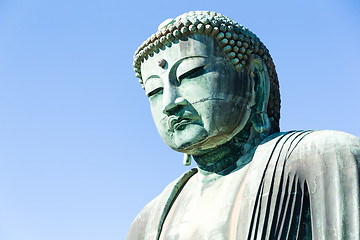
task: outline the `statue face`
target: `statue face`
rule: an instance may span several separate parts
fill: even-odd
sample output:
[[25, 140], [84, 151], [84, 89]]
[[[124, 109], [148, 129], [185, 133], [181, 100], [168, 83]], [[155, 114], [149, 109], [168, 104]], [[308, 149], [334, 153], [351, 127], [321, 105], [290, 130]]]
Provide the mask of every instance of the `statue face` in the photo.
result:
[[249, 121], [250, 109], [254, 101], [253, 84], [244, 70], [240, 74], [226, 58], [223, 52], [213, 38], [203, 35], [195, 35], [180, 40], [144, 61], [141, 68], [146, 93], [149, 98], [153, 118], [160, 134], [165, 143], [175, 150], [194, 155], [200, 155], [210, 149], [222, 145], [231, 139], [244, 128], [245, 124]]

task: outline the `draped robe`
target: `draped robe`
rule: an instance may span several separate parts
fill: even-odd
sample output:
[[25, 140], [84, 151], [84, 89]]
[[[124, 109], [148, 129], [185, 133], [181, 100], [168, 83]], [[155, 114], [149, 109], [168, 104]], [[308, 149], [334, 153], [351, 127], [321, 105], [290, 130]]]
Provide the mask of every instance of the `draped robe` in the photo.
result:
[[312, 239], [326, 240], [333, 239], [360, 239], [360, 201], [359, 182], [360, 142], [359, 138], [349, 134], [333, 131], [301, 131], [297, 132], [278, 133], [269, 137], [245, 156], [241, 157], [231, 171], [220, 173], [208, 173], [194, 169], [187, 172], [165, 188], [163, 192], [146, 206], [138, 215], [134, 221], [127, 236], [128, 240], [136, 239], [153, 240], [214, 239], [218, 240], [233, 239], [247, 240], [254, 239], [297, 239], [301, 240]]

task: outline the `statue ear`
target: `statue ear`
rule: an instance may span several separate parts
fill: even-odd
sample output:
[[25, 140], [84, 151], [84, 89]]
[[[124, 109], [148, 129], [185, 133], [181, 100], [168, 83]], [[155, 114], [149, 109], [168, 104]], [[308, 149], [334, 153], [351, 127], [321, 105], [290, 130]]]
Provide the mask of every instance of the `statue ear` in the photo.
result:
[[266, 132], [270, 130], [271, 126], [269, 118], [267, 114], [267, 109], [270, 91], [270, 80], [268, 71], [266, 65], [261, 58], [257, 55], [250, 55], [247, 69], [247, 73], [253, 83], [254, 88], [254, 92], [253, 92], [255, 99], [254, 105], [252, 106], [251, 121], [254, 128], [257, 132], [262, 133]]

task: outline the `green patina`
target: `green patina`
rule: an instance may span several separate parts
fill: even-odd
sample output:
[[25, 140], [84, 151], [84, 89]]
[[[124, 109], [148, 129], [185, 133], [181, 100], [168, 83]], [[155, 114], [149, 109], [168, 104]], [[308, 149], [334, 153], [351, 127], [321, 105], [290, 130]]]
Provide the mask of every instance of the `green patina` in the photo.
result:
[[192, 169], [169, 185], [162, 193], [142, 210], [133, 223], [127, 239], [221, 239], [348, 239], [360, 239], [360, 186], [359, 182], [360, 140], [355, 136], [333, 131], [296, 131], [285, 133], [279, 133], [280, 102], [279, 87], [274, 65], [268, 51], [261, 41], [247, 29], [221, 14], [197, 11], [184, 14], [174, 19], [168, 19], [159, 26], [159, 30], [140, 46], [134, 56], [134, 68], [149, 99], [152, 115], [159, 133], [165, 143], [173, 149], [185, 154], [184, 163], [188, 165], [192, 155], [197, 164], [197, 169]]

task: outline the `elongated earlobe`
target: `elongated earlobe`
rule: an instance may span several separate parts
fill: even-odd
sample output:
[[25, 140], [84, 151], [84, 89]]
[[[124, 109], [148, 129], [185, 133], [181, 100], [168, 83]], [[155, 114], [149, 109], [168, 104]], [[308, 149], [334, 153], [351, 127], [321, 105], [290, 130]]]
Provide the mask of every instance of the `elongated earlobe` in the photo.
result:
[[271, 125], [270, 121], [266, 112], [263, 112], [259, 111], [255, 113], [253, 113], [253, 117], [252, 121], [254, 129], [258, 132], [260, 133], [264, 133], [270, 130], [271, 126]]
[[252, 124], [255, 130], [260, 133], [265, 133], [271, 129], [271, 124], [269, 118], [267, 114], [267, 108], [269, 99], [270, 87], [270, 83], [269, 76], [266, 65], [260, 57], [256, 55], [251, 55], [250, 60], [249, 68], [248, 69], [248, 73], [251, 79], [254, 83], [255, 103], [252, 108], [252, 114], [251, 118]]
[[192, 165], [191, 164], [191, 155], [189, 155], [185, 153], [184, 154], [183, 164], [186, 166]]

